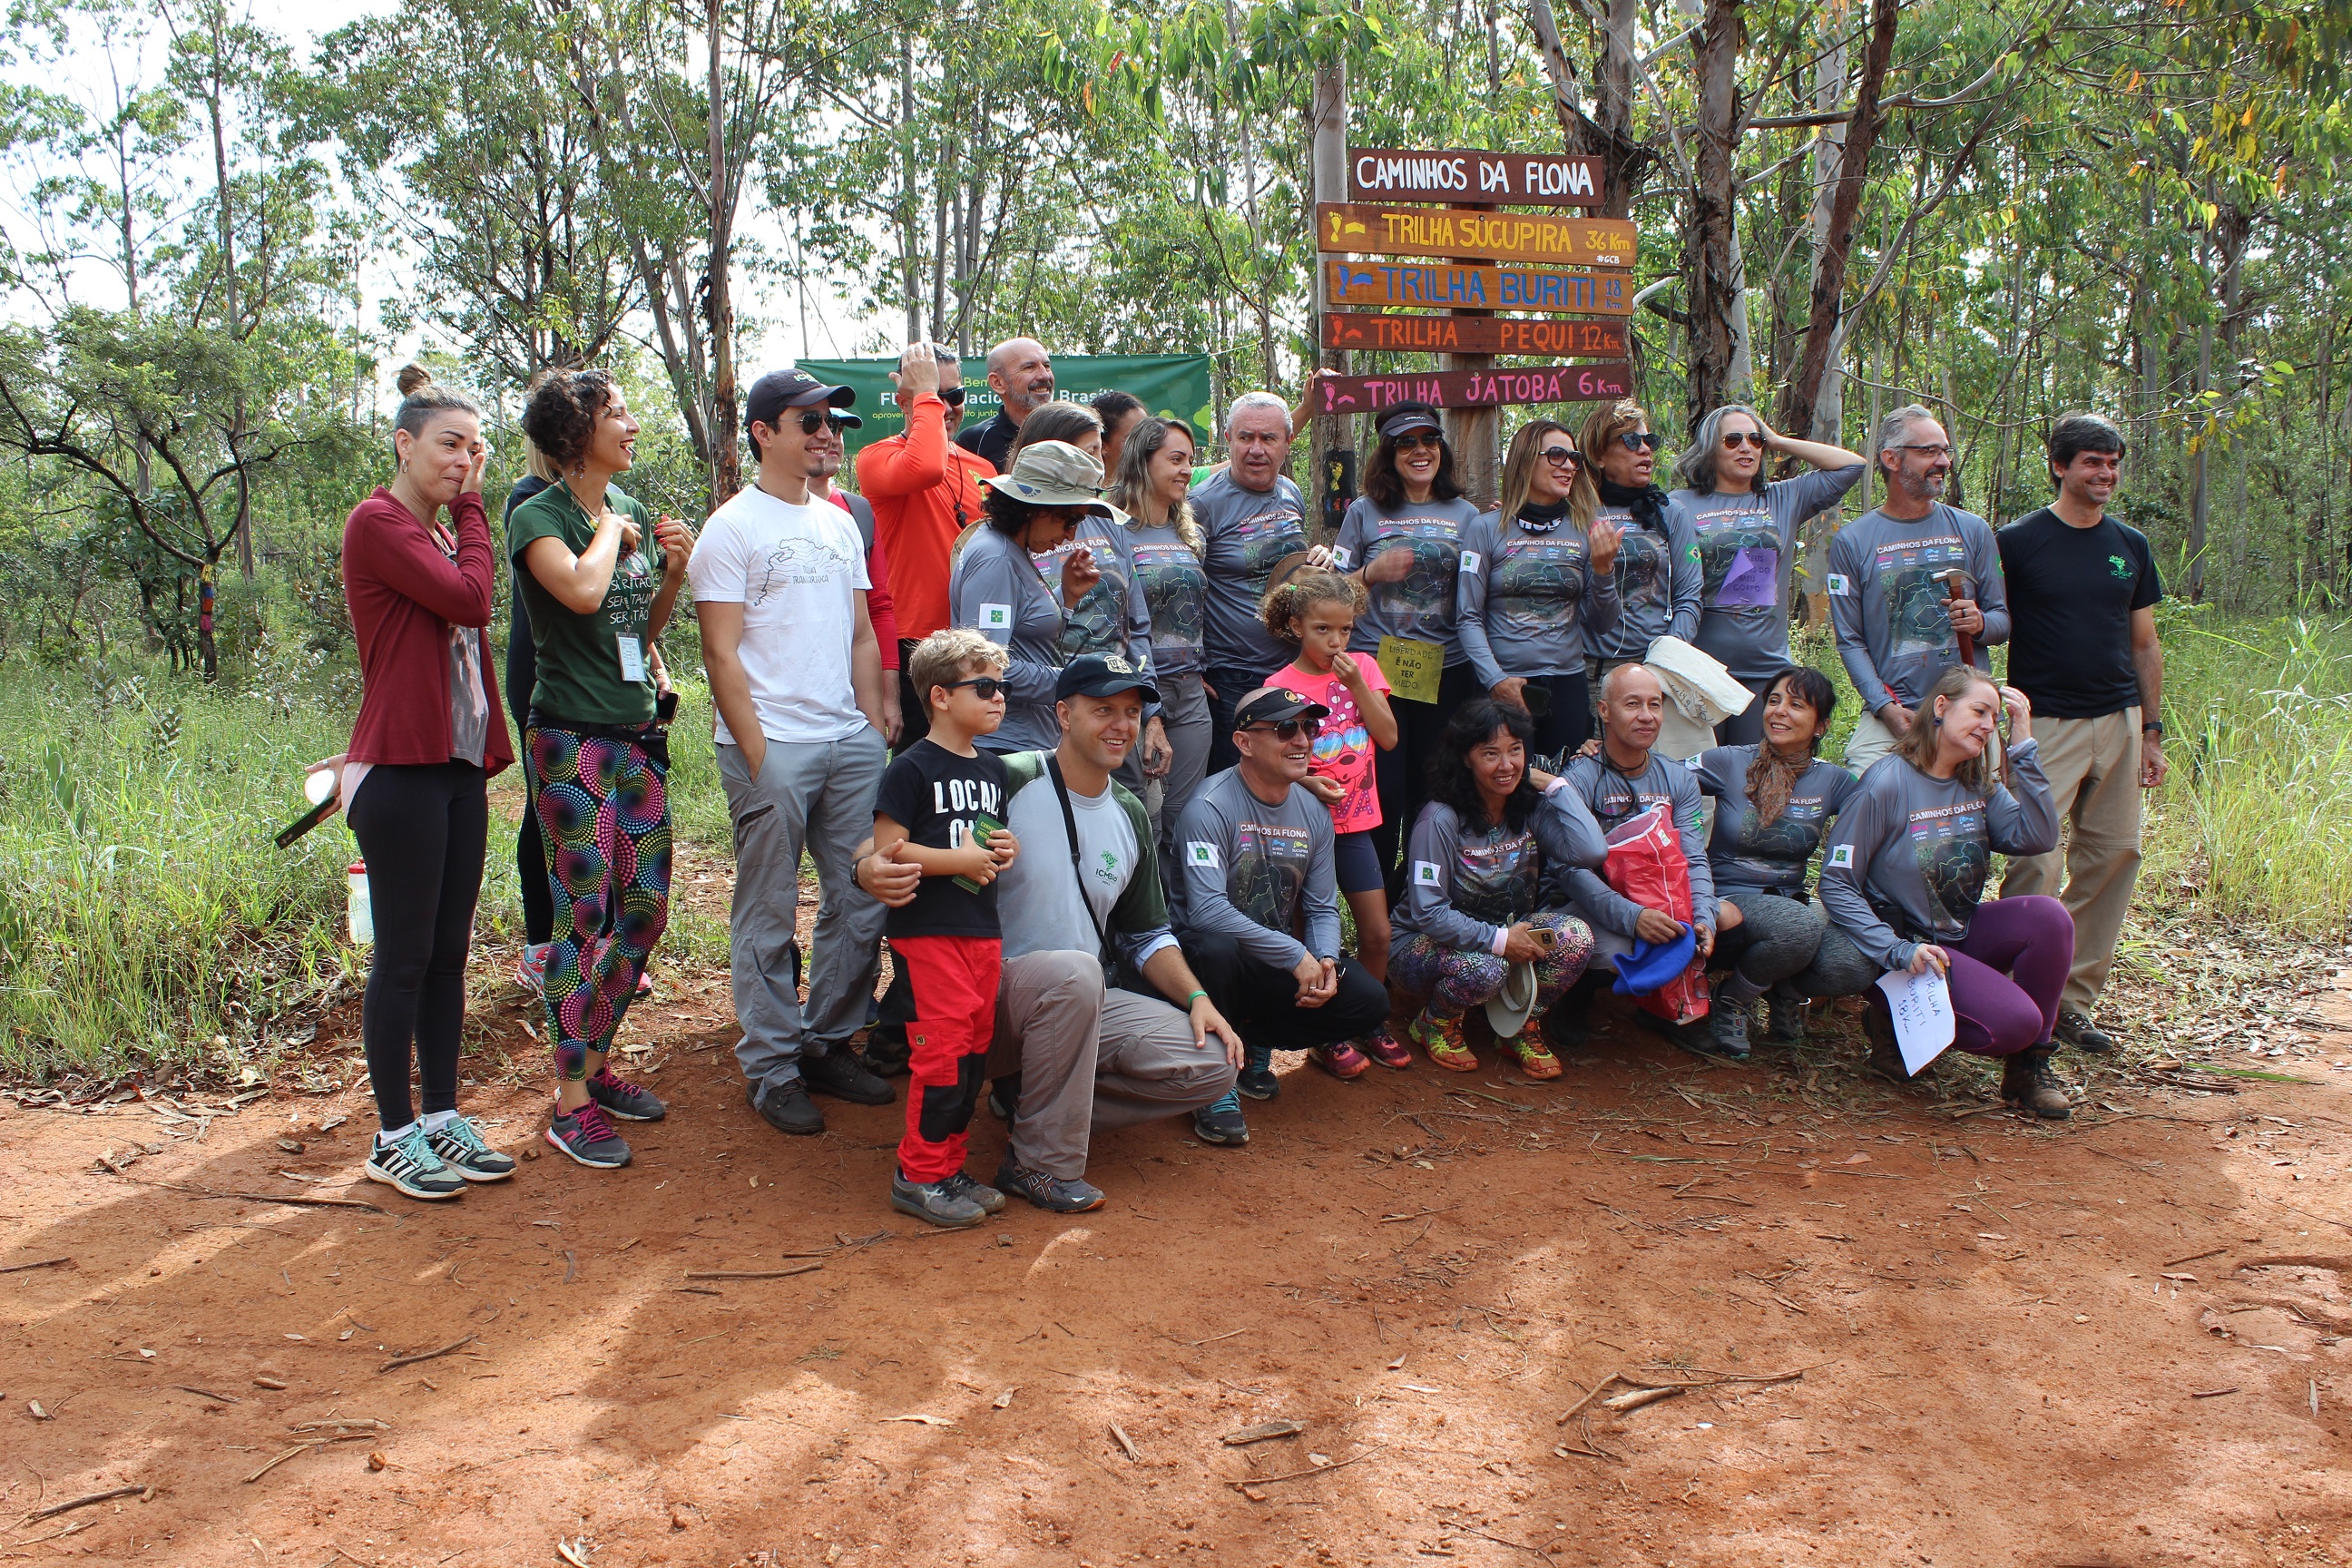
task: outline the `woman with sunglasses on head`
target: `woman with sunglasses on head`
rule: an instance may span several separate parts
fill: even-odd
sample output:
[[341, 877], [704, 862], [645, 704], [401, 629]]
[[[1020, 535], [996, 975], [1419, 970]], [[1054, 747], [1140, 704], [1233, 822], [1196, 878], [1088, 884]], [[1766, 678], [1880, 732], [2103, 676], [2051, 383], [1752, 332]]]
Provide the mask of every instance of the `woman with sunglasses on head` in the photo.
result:
[[1480, 517], [1479, 508], [1463, 496], [1436, 408], [1409, 400], [1384, 410], [1377, 418], [1378, 443], [1362, 473], [1363, 494], [1349, 506], [1332, 547], [1332, 564], [1364, 584], [1368, 604], [1354, 624], [1348, 651], [1361, 658], [1376, 658], [1384, 640], [1394, 638], [1434, 648], [1443, 669], [1432, 701], [1390, 694], [1399, 737], [1393, 748], [1379, 751], [1376, 763], [1380, 820], [1370, 830], [1372, 847], [1383, 873], [1395, 864], [1400, 843], [1427, 795], [1428, 773], [1449, 712], [1477, 693], [1476, 678], [1456, 627], [1458, 579], [1466, 531]]
[[[1654, 482], [1659, 437], [1649, 429], [1645, 410], [1628, 399], [1594, 410], [1584, 421], [1579, 442], [1595, 488], [1598, 517], [1622, 531], [1614, 572], [1621, 614], [1612, 628], [1590, 627], [1591, 679], [1596, 692], [1600, 679], [1618, 665], [1646, 662], [1652, 642], [1670, 635], [1688, 643], [1697, 633], [1702, 586], [1701, 563], [1695, 538], [1668, 508], [1666, 493]], [[1713, 731], [1668, 700], [1654, 751], [1659, 755], [1683, 762], [1714, 743]]]
[[612, 1073], [605, 1059], [650, 952], [667, 925], [671, 844], [667, 733], [658, 713], [650, 645], [667, 623], [685, 579], [694, 537], [677, 519], [659, 520], [611, 482], [632, 467], [638, 426], [609, 374], [587, 369], [549, 374], [533, 392], [520, 419], [525, 435], [554, 462], [563, 479], [516, 507], [508, 521], [508, 550], [532, 627], [538, 662], [527, 733], [538, 816], [548, 841], [556, 919], [543, 994], [560, 1079], [546, 1141], [579, 1163], [604, 1170], [626, 1165], [632, 1154], [608, 1118], [652, 1121], [667, 1113], [658, 1098]]
[[1009, 472], [987, 479], [982, 526], [973, 532], [953, 563], [950, 594], [953, 624], [976, 630], [1006, 648], [1010, 658], [1003, 680], [1007, 700], [1004, 720], [995, 731], [976, 740], [988, 750], [1003, 752], [1055, 749], [1061, 730], [1055, 710], [1059, 670], [1084, 647], [1087, 630], [1074, 614], [1101, 575], [1090, 547], [1068, 549], [1050, 580], [1038, 561], [1071, 546], [1088, 516], [1108, 521], [1111, 509], [1100, 500], [1101, 474], [1097, 460], [1067, 442], [1051, 439], [1031, 443], [1008, 458]]
[[1571, 431], [1556, 420], [1537, 417], [1517, 431], [1506, 458], [1497, 512], [1484, 515], [1465, 533], [1457, 594], [1458, 626], [1470, 666], [1494, 699], [1529, 715], [1533, 724], [1528, 742], [1531, 756], [1557, 759], [1581, 747], [1591, 733], [1585, 665], [1590, 640], [1615, 626], [1620, 612], [1614, 569], [1623, 529], [1596, 518], [1595, 493]]
[[1206, 574], [1201, 560], [1205, 542], [1189, 503], [1191, 474], [1199, 442], [1184, 422], [1145, 416], [1129, 428], [1107, 500], [1121, 517], [1150, 619], [1150, 668], [1160, 700], [1160, 721], [1170, 752], [1168, 766], [1145, 795], [1166, 873], [1173, 870], [1166, 862], [1173, 825], [1207, 772], [1213, 719], [1202, 676], [1202, 641], [1205, 611]]
[[[1701, 616], [1694, 642], [1759, 697], [1759, 701], [1716, 727], [1725, 745], [1756, 745], [1763, 734], [1763, 696], [1767, 683], [1790, 664], [1789, 634], [1792, 572], [1800, 522], [1834, 506], [1863, 475], [1864, 458], [1840, 447], [1780, 436], [1750, 405], [1731, 403], [1703, 418], [1693, 444], [1674, 465], [1680, 487], [1669, 496], [1669, 512], [1698, 542], [1703, 575]], [[1813, 471], [1774, 481], [1765, 476], [1765, 455], [1769, 450], [1810, 464]]]

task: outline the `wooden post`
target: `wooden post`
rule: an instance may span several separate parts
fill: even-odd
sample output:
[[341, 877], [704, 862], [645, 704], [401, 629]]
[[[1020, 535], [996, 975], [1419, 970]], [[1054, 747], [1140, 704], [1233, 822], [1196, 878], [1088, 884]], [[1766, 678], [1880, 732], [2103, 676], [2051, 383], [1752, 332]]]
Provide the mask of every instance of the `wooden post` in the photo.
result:
[[[1348, 201], [1348, 125], [1346, 70], [1343, 60], [1317, 70], [1310, 114], [1313, 195], [1316, 203]], [[1353, 495], [1355, 480], [1354, 456], [1344, 416], [1318, 416], [1311, 420], [1309, 485], [1310, 504], [1309, 538], [1326, 543], [1336, 534], [1340, 518]], [[1314, 304], [1318, 344], [1323, 314], [1332, 308], [1327, 267], [1319, 254], [1314, 259]], [[1313, 357], [1316, 367], [1345, 373], [1350, 367], [1346, 349], [1323, 348]]]
[[[1499, 490], [1501, 409], [1497, 406], [1447, 409], [1442, 415], [1446, 436], [1454, 450], [1457, 479], [1467, 499], [1483, 510], [1496, 507]], [[1443, 356], [1446, 370], [1476, 372], [1492, 370], [1496, 361], [1494, 354], [1449, 354]], [[1446, 312], [1454, 317], [1492, 317], [1493, 310], [1454, 310]]]

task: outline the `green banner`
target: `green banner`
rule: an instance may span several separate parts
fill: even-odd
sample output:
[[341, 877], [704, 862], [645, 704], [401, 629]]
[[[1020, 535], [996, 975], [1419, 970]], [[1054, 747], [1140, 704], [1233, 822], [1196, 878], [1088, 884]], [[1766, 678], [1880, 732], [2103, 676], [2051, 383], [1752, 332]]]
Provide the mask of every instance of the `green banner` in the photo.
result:
[[[1211, 402], [1211, 361], [1206, 355], [1153, 355], [1146, 356], [1066, 356], [1054, 359], [1057, 398], [1087, 404], [1102, 393], [1118, 389], [1136, 396], [1153, 415], [1183, 419], [1205, 438], [1216, 424]], [[859, 395], [853, 410], [864, 419], [863, 427], [844, 433], [851, 455], [869, 442], [902, 433], [905, 416], [895, 402], [889, 373], [897, 368], [897, 359], [838, 360], [803, 358], [797, 363], [803, 371], [827, 383], [854, 387]], [[984, 423], [997, 413], [998, 398], [986, 384], [982, 361], [976, 357], [964, 363], [967, 399], [962, 415], [966, 425]]]

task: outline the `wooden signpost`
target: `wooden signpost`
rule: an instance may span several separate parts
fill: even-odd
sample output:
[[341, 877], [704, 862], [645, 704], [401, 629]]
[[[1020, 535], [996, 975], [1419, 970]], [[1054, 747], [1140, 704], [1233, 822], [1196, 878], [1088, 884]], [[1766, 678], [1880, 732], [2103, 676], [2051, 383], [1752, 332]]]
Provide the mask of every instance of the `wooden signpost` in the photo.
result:
[[1630, 315], [1633, 289], [1630, 271], [1583, 269], [1571, 271], [1390, 261], [1355, 261], [1335, 257], [1326, 258], [1327, 297], [1331, 305], [1528, 310], [1583, 315]]
[[1442, 408], [1487, 408], [1507, 404], [1562, 403], [1612, 399], [1627, 395], [1632, 385], [1631, 365], [1623, 363], [1434, 372], [1402, 372], [1381, 375], [1324, 376], [1312, 384], [1310, 414], [1319, 416], [1376, 413], [1402, 401], [1422, 401]]
[[1326, 347], [1433, 353], [1528, 355], [1566, 355], [1622, 359], [1628, 353], [1628, 332], [1623, 321], [1329, 312], [1323, 316], [1322, 342]]
[[1475, 258], [1482, 260], [1580, 264], [1621, 268], [1632, 267], [1636, 247], [1635, 225], [1622, 220], [1347, 204], [1322, 203], [1317, 208], [1318, 248], [1326, 253]]
[[1357, 202], [1402, 201], [1486, 205], [1569, 205], [1593, 207], [1603, 204], [1602, 173], [1599, 161], [1589, 157], [1465, 150], [1404, 150], [1350, 148], [1349, 153], [1349, 195]]

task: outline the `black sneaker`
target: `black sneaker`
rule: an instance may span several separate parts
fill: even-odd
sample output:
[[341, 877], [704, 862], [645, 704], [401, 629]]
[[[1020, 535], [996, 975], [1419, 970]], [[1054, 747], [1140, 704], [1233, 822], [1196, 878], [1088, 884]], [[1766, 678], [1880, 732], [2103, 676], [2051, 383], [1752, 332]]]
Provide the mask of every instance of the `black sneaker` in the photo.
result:
[[802, 1082], [798, 1079], [765, 1089], [754, 1084], [747, 1087], [747, 1099], [754, 1110], [775, 1130], [788, 1134], [801, 1136], [820, 1134], [826, 1130], [823, 1113], [811, 1100]]
[[363, 1171], [368, 1179], [389, 1185], [405, 1195], [424, 1201], [442, 1201], [461, 1196], [467, 1186], [465, 1177], [441, 1158], [419, 1122], [394, 1144], [375, 1143]]
[[980, 1183], [964, 1172], [958, 1171], [937, 1184], [944, 1190], [977, 1204], [985, 1214], [994, 1215], [1005, 1208], [1006, 1199], [1001, 1191]]
[[950, 1190], [946, 1183], [915, 1183], [900, 1173], [894, 1173], [890, 1196], [891, 1206], [937, 1226], [950, 1228], [964, 1227], [982, 1223], [988, 1212], [977, 1202]]
[[2090, 1017], [2080, 1012], [2061, 1010], [2053, 1033], [2055, 1041], [2085, 1054], [2107, 1054], [2115, 1049], [2113, 1038], [2098, 1028]]
[[887, 1081], [866, 1069], [853, 1049], [843, 1046], [823, 1056], [803, 1055], [799, 1067], [806, 1090], [824, 1093], [854, 1103], [870, 1105], [889, 1105], [896, 1100], [894, 1090]]
[[489, 1147], [483, 1140], [474, 1122], [459, 1116], [427, 1132], [427, 1140], [434, 1152], [464, 1179], [470, 1182], [488, 1183], [509, 1179], [518, 1168], [514, 1158]]
[[1278, 1095], [1280, 1088], [1279, 1080], [1271, 1068], [1271, 1047], [1246, 1047], [1245, 1063], [1238, 1074], [1235, 1088], [1239, 1094], [1256, 1100], [1270, 1100]]
[[588, 1079], [586, 1086], [591, 1098], [615, 1120], [635, 1121], [656, 1121], [665, 1119], [667, 1112], [666, 1103], [647, 1090], [614, 1074], [608, 1065]]
[[1034, 1205], [1053, 1213], [1070, 1214], [1087, 1212], [1101, 1206], [1107, 1199], [1103, 1193], [1083, 1180], [1060, 1179], [1022, 1165], [1008, 1151], [994, 1179], [998, 1189], [1020, 1196]]
[[987, 1109], [997, 1120], [1009, 1124], [1015, 1119], [1020, 1093], [1020, 1076], [1015, 1074], [999, 1078], [992, 1081], [986, 1098]]
[[1591, 1011], [1601, 976], [1596, 973], [1580, 977], [1541, 1017], [1540, 1032], [1545, 1042], [1558, 1055], [1582, 1051], [1591, 1042]]
[[1764, 1037], [1766, 1044], [1790, 1047], [1805, 1040], [1808, 1000], [1783, 984], [1775, 986], [1767, 998], [1768, 1023]]
[[544, 1135], [546, 1142], [577, 1163], [594, 1169], [616, 1169], [629, 1164], [633, 1154], [627, 1143], [614, 1131], [603, 1107], [592, 1100], [569, 1115], [555, 1110]]
[[1245, 1118], [1235, 1091], [1230, 1089], [1223, 1097], [1193, 1113], [1194, 1135], [1203, 1142], [1221, 1146], [1238, 1147], [1247, 1144], [1249, 1132]]

